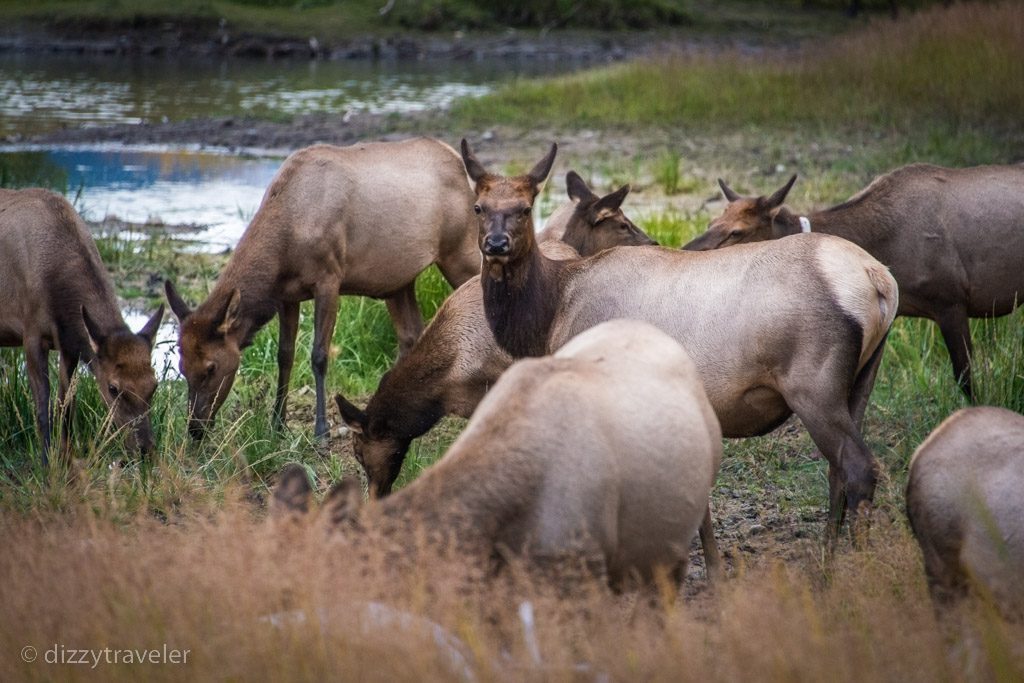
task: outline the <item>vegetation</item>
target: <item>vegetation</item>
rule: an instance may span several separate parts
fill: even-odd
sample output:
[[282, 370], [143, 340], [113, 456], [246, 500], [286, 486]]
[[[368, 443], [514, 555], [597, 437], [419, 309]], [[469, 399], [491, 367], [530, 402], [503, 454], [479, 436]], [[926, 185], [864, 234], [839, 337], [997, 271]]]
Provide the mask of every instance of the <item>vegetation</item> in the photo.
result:
[[[763, 438], [730, 441], [712, 501], [735, 577], [722, 589], [677, 602], [610, 595], [593, 585], [574, 601], [557, 600], [538, 586], [469, 587], [426, 566], [398, 575], [383, 552], [302, 524], [264, 522], [253, 509], [284, 462], [298, 460], [315, 476], [318, 493], [343, 475], [360, 475], [345, 437], [334, 434], [325, 449], [312, 439], [311, 308], [304, 307], [290, 399], [290, 428], [277, 433], [269, 420], [276, 375], [276, 324], [257, 335], [211, 437], [197, 445], [185, 433], [183, 380], [162, 382], [152, 411], [159, 452], [144, 464], [122, 449], [90, 376], [78, 377], [73, 464], [44, 473], [37, 462], [38, 439], [20, 350], [0, 349], [0, 529], [19, 546], [1, 558], [0, 678], [50, 678], [54, 670], [17, 660], [25, 644], [45, 650], [58, 623], [69, 648], [174, 643], [194, 649], [193, 669], [146, 669], [151, 677], [318, 678], [340, 670], [375, 679], [451, 677], [450, 661], [439, 655], [436, 643], [405, 629], [369, 628], [359, 606], [373, 599], [434, 620], [460, 639], [478, 678], [572, 678], [578, 663], [614, 679], [979, 679], [1018, 680], [1024, 676], [1024, 633], [981, 607], [954, 623], [938, 623], [927, 600], [919, 556], [903, 519], [905, 475], [911, 452], [940, 421], [966, 403], [955, 384], [937, 326], [925, 320], [898, 319], [892, 331], [866, 419], [866, 437], [882, 468], [872, 540], [864, 550], [844, 546], [833, 564], [823, 562], [820, 543], [827, 487], [826, 466], [795, 419]], [[515, 132], [594, 129], [629, 144], [565, 147], [566, 167], [575, 167], [602, 192], [630, 181], [634, 189], [623, 208], [663, 245], [678, 246], [702, 231], [717, 208], [706, 204], [719, 174], [744, 193], [770, 190], [796, 168], [802, 176], [789, 201], [799, 207], [840, 202], [878, 173], [912, 160], [957, 164], [1012, 162], [1024, 158], [1024, 66], [1024, 10], [1011, 2], [938, 8], [866, 28], [823, 47], [752, 59], [736, 54], [643, 61], [541, 82], [519, 83], [487, 98], [460, 102], [451, 124], [456, 130], [500, 124]], [[148, 308], [160, 300], [159, 279], [171, 275], [194, 303], [205, 296], [226, 256], [198, 255], [170, 234], [100, 233], [100, 250], [123, 294]], [[396, 343], [383, 303], [350, 297], [342, 299], [331, 354], [329, 388], [365, 398], [394, 359]], [[1024, 411], [1024, 307], [1005, 319], [972, 321], [979, 402]], [[449, 418], [413, 445], [398, 486], [406, 484], [444, 452], [465, 422]], [[424, 314], [431, 315], [450, 290], [433, 270], [417, 283]], [[516, 610], [526, 596], [537, 614], [538, 664]], [[135, 677], [134, 669], [107, 667], [103, 678]], [[542, 205], [545, 212], [561, 198], [549, 183]]]
[[796, 53], [746, 56], [742, 53], [666, 57], [630, 62], [553, 79], [513, 83], [492, 95], [462, 102], [454, 111], [464, 125], [549, 125], [606, 126], [709, 127], [718, 130], [746, 127], [801, 129], [812, 133], [847, 126], [894, 127], [902, 132], [939, 125], [950, 134], [984, 124], [1020, 134], [1020, 112], [1024, 106], [1024, 6], [1008, 2], [994, 5], [963, 3], [951, 8], [936, 8], [893, 22], [879, 21], [821, 47], [811, 45]]

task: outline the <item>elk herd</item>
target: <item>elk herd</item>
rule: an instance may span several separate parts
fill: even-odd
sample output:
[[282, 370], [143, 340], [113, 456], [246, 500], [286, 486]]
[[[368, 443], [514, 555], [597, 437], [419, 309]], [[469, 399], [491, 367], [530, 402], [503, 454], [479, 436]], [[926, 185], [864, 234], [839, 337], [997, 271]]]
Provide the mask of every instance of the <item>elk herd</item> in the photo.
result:
[[[801, 215], [783, 205], [796, 177], [769, 196], [743, 197], [719, 180], [728, 205], [703, 234], [678, 250], [657, 245], [622, 212], [629, 185], [601, 197], [574, 171], [566, 175], [568, 198], [538, 234], [533, 206], [555, 163], [556, 145], [526, 174], [507, 176], [487, 169], [463, 139], [460, 152], [434, 139], [304, 148], [286, 159], [206, 300], [192, 308], [168, 279], [165, 294], [179, 326], [180, 368], [187, 384], [188, 431], [196, 440], [206, 435], [233, 385], [244, 349], [276, 315], [279, 326], [274, 420], [284, 425], [302, 300], [313, 300], [314, 435], [328, 435], [327, 371], [340, 294], [384, 298], [398, 337], [399, 356], [363, 409], [339, 394], [334, 398], [372, 495], [363, 505], [361, 485], [348, 478], [337, 483], [323, 503], [331, 525], [352, 534], [372, 526], [400, 540], [422, 528], [442, 530], [459, 553], [486, 560], [511, 554], [536, 565], [581, 558], [613, 586], [684, 574], [691, 542], [699, 530], [709, 577], [722, 574], [709, 498], [722, 458], [722, 438], [759, 436], [796, 414], [828, 464], [828, 546], [832, 547], [847, 516], [858, 540], [866, 529], [879, 471], [861, 428], [895, 316], [925, 316], [938, 324], [961, 389], [974, 399], [969, 318], [1007, 315], [1024, 295], [1024, 165], [953, 169], [917, 164], [894, 170], [839, 206]], [[149, 358], [164, 306], [135, 334], [124, 324], [111, 281], [87, 228], [68, 201], [46, 190], [0, 190], [0, 346], [22, 346], [44, 457], [67, 448], [76, 365], [87, 364], [116, 425], [145, 456], [155, 445], [148, 411], [157, 383]], [[1019, 577], [1024, 571], [1024, 416], [999, 408], [973, 407], [950, 416], [920, 445], [910, 464], [906, 509], [937, 605], [971, 592], [993, 596], [1008, 613], [1024, 610]], [[449, 413], [471, 419], [445, 455], [407, 487], [390, 494], [411, 443]], [[433, 263], [455, 289], [425, 328], [415, 296], [415, 277]], [[311, 489], [304, 468], [281, 471], [274, 508], [308, 512]], [[59, 398], [51, 408], [48, 351], [59, 352]]]

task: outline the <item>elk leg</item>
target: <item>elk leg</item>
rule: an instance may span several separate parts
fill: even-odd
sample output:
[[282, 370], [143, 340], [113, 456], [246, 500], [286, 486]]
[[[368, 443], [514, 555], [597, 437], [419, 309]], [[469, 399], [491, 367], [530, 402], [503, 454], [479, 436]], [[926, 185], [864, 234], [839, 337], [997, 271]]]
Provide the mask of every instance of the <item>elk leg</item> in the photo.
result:
[[962, 391], [973, 402], [975, 398], [972, 385], [971, 364], [972, 346], [967, 313], [963, 307], [954, 307], [943, 310], [936, 318], [938, 324], [949, 353], [955, 377]]
[[877, 346], [866, 364], [859, 372], [851, 392], [849, 404], [851, 414], [855, 426], [862, 434], [864, 416], [875, 382], [887, 341], [888, 333]]
[[296, 339], [298, 330], [300, 306], [298, 302], [281, 302], [279, 310], [279, 344], [277, 357], [278, 367], [278, 380], [275, 398], [274, 415], [275, 426], [281, 430], [285, 425], [289, 384], [294, 361]]
[[319, 286], [314, 297], [314, 337], [311, 355], [311, 361], [315, 382], [316, 395], [315, 436], [322, 441], [327, 441], [328, 429], [326, 415], [326, 393], [325, 382], [327, 370], [330, 344], [333, 336], [337, 315], [337, 306], [338, 286]]
[[411, 282], [385, 301], [398, 338], [399, 348], [399, 357], [404, 356], [414, 345], [419, 338], [423, 330], [423, 319], [415, 295], [415, 282]]
[[437, 261], [437, 266], [448, 283], [455, 289], [471, 278], [480, 274], [481, 264], [480, 253], [474, 239], [469, 254], [455, 254], [450, 258]]
[[806, 427], [815, 444], [828, 461], [830, 468], [829, 540], [833, 541], [843, 520], [844, 509], [849, 510], [852, 516], [851, 523], [855, 523], [860, 507], [869, 505], [873, 497], [877, 476], [877, 466], [871, 453], [856, 427], [845, 400], [830, 400], [831, 396], [843, 396], [845, 392], [832, 391], [829, 396], [824, 396], [818, 391], [787, 395], [787, 400]]
[[713, 520], [709, 503], [703, 520], [699, 529], [699, 535], [703, 551], [708, 579], [713, 584], [720, 584], [724, 577], [720, 553], [714, 533]]
[[42, 442], [42, 462], [44, 467], [48, 467], [48, 458], [51, 442], [50, 389], [48, 373], [47, 351], [40, 338], [26, 337], [25, 344], [26, 367], [35, 405], [37, 424]]

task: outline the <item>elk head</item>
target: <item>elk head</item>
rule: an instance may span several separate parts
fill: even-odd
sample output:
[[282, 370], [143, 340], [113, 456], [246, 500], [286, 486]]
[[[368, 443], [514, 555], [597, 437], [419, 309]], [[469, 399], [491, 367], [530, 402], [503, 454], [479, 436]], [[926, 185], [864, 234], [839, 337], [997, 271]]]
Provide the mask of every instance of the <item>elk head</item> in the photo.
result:
[[375, 424], [365, 412], [351, 403], [340, 394], [335, 397], [342, 418], [352, 434], [354, 456], [366, 473], [370, 492], [375, 497], [384, 497], [390, 494], [394, 481], [398, 478], [405, 455], [411, 443], [411, 439], [396, 438], [385, 425]]
[[685, 250], [710, 250], [741, 243], [761, 241], [781, 237], [788, 233], [779, 230], [776, 221], [786, 197], [798, 177], [794, 174], [786, 184], [769, 196], [745, 197], [738, 195], [721, 179], [717, 180], [725, 197], [729, 203], [721, 215], [710, 223], [707, 231], [684, 246]]
[[125, 327], [106, 334], [90, 315], [86, 307], [81, 308], [82, 318], [94, 355], [89, 364], [98, 384], [102, 398], [110, 408], [114, 425], [118, 428], [130, 426], [127, 438], [127, 446], [147, 454], [153, 450], [154, 441], [149, 412], [157, 381], [151, 362], [151, 352], [165, 308], [162, 304], [137, 334]]
[[475, 185], [476, 199], [474, 210], [479, 220], [479, 246], [487, 266], [518, 261], [528, 254], [536, 241], [532, 216], [533, 203], [551, 169], [557, 150], [557, 144], [553, 143], [549, 152], [530, 172], [524, 175], [505, 177], [489, 173], [473, 154], [467, 141], [463, 139], [461, 144], [462, 156], [468, 175]]
[[603, 197], [598, 196], [575, 171], [569, 171], [566, 177], [567, 193], [576, 205], [562, 239], [584, 255], [595, 254], [605, 249], [617, 246], [632, 246], [657, 245], [656, 241], [652, 239], [623, 213], [620, 207], [630, 190], [630, 186], [626, 185]]
[[241, 333], [239, 326], [240, 293], [237, 288], [221, 301], [192, 311], [177, 292], [170, 281], [165, 281], [165, 291], [172, 310], [179, 320], [179, 343], [180, 355], [179, 368], [187, 383], [188, 395], [189, 434], [197, 440], [203, 437], [231, 389], [241, 358]]

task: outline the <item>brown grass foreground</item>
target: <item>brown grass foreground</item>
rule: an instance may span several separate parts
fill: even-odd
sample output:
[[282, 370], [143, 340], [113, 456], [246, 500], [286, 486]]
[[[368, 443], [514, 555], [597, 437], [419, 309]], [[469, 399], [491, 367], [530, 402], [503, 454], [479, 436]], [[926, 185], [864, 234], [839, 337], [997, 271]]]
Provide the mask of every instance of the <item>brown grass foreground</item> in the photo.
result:
[[[670, 603], [634, 595], [615, 596], [594, 585], [560, 597], [520, 580], [482, 581], [470, 573], [422, 562], [414, 569], [369, 543], [358, 543], [306, 522], [263, 520], [242, 503], [229, 503], [222, 510], [166, 524], [147, 516], [116, 525], [107, 514], [85, 511], [47, 518], [6, 515], [0, 524], [7, 547], [0, 560], [0, 680], [322, 680], [588, 680], [607, 674], [611, 680], [772, 680], [857, 681], [1020, 680], [1024, 673], [1024, 625], [1007, 625], [980, 608], [947, 625], [937, 623], [928, 599], [917, 548], [902, 524], [878, 522], [868, 550], [841, 552], [827, 581], [816, 567], [766, 561], [758, 567], [739, 568], [724, 587]], [[108, 664], [114, 650], [163, 649], [188, 650], [186, 662], [175, 664]], [[536, 653], [517, 610], [525, 599], [534, 606]], [[70, 651], [99, 650], [100, 664], [52, 664], [45, 659], [85, 657]], [[22, 661], [26, 646], [35, 648], [36, 662]]]

